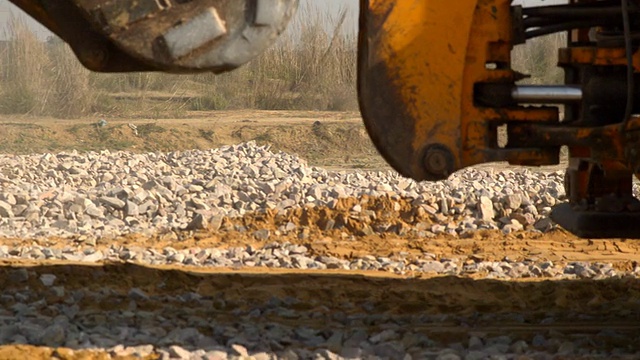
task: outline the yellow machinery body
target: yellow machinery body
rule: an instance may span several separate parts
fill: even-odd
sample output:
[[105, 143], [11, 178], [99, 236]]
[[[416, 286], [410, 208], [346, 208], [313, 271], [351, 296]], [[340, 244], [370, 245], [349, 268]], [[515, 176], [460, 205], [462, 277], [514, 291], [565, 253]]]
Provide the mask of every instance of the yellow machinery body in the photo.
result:
[[558, 122], [558, 109], [554, 107], [540, 107], [534, 108], [514, 107], [498, 109], [476, 106], [474, 100], [474, 86], [479, 83], [514, 83], [517, 75], [510, 67], [512, 46], [511, 9], [509, 0], [492, 0], [449, 2], [434, 0], [396, 1], [386, 0], [365, 0], [362, 4], [360, 43], [360, 76], [359, 91], [365, 123], [380, 152], [394, 168], [404, 175], [419, 180], [442, 180], [460, 168], [490, 161], [509, 161], [515, 164], [544, 165], [558, 163], [557, 152], [522, 149], [515, 150], [499, 149], [497, 127], [506, 121], [531, 120], [550, 122]]

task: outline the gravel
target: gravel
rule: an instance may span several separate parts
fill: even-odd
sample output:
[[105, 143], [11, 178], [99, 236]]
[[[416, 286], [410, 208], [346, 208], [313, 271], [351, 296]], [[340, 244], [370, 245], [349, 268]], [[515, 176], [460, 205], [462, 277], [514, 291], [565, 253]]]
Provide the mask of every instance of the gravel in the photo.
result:
[[[637, 346], [640, 336], [634, 328], [605, 329], [593, 334], [576, 333], [576, 329], [550, 330], [549, 324], [558, 321], [575, 321], [574, 314], [554, 314], [542, 319], [515, 313], [482, 314], [483, 318], [443, 314], [433, 315], [389, 315], [372, 306], [342, 301], [332, 305], [332, 309], [297, 307], [298, 299], [274, 296], [265, 302], [252, 302], [249, 308], [223, 299], [190, 292], [149, 295], [140, 289], [134, 288], [127, 293], [107, 287], [97, 290], [75, 285], [62, 290], [55, 296], [44, 296], [33, 288], [25, 287], [21, 290], [3, 294], [0, 298], [0, 343], [26, 343], [44, 346], [99, 350], [113, 357], [132, 355], [139, 356], [158, 354], [160, 359], [247, 359], [343, 359], [363, 358], [378, 359], [529, 359], [576, 358], [603, 359], [633, 359], [640, 355]], [[499, 336], [482, 330], [481, 323], [490, 324], [486, 329], [495, 328], [495, 324], [508, 324], [512, 328], [539, 328], [529, 333], [517, 332]], [[447, 333], [446, 326], [470, 321], [477, 323], [466, 336], [462, 333]], [[107, 306], [102, 309], [88, 306], [92, 302], [107, 304], [125, 304], [125, 310]], [[20, 284], [5, 284], [13, 290], [19, 288], [25, 281], [20, 273], [15, 279]], [[341, 311], [360, 309], [342, 317]], [[233, 316], [230, 320], [218, 308]], [[42, 278], [44, 274], [27, 274]], [[438, 335], [438, 326], [445, 327]]]
[[[195, 230], [218, 226], [221, 217], [238, 217], [251, 212], [309, 206], [331, 206], [337, 199], [367, 195], [409, 199], [433, 218], [435, 224], [425, 232], [427, 236], [440, 233], [456, 235], [479, 229], [501, 229], [506, 233], [522, 230], [538, 232], [551, 230], [555, 226], [548, 217], [552, 206], [564, 201], [563, 172], [499, 171], [467, 169], [452, 176], [449, 180], [433, 183], [420, 183], [404, 178], [393, 172], [330, 171], [309, 166], [301, 158], [281, 152], [273, 153], [268, 147], [246, 143], [212, 150], [138, 154], [123, 152], [69, 153], [17, 156], [5, 155], [0, 157], [0, 237], [63, 237], [111, 238], [132, 233], [150, 235], [178, 229]], [[266, 240], [273, 234], [258, 230], [256, 237]], [[352, 209], [356, 213], [361, 212], [358, 205]]]
[[[466, 169], [439, 183], [418, 183], [390, 172], [329, 171], [307, 165], [302, 159], [250, 142], [207, 151], [136, 154], [123, 152], [69, 153], [18, 156], [0, 155], [0, 237], [27, 239], [51, 238], [74, 239], [68, 246], [0, 245], [0, 259], [60, 260], [85, 263], [115, 262], [206, 267], [371, 270], [410, 276], [429, 274], [456, 276], [479, 275], [496, 279], [546, 278], [570, 279], [640, 278], [640, 267], [620, 271], [608, 263], [571, 262], [557, 263], [532, 259], [522, 261], [458, 258], [446, 259], [430, 254], [383, 257], [367, 255], [347, 260], [325, 255], [316, 257], [306, 246], [278, 242], [278, 234], [299, 230], [300, 239], [310, 235], [292, 223], [283, 225], [277, 232], [263, 228], [250, 233], [265, 246], [228, 248], [152, 249], [114, 245], [98, 250], [95, 242], [128, 234], [155, 235], [203, 230], [220, 231], [225, 217], [234, 218], [261, 211], [324, 206], [332, 208], [338, 199], [365, 196], [404, 199], [430, 217], [432, 224], [412, 224], [410, 229], [393, 229], [397, 235], [412, 233], [424, 237], [446, 234], [462, 237], [480, 229], [500, 230], [506, 234], [519, 231], [548, 232], [556, 227], [549, 218], [551, 207], [564, 201], [563, 172], [501, 171]], [[30, 272], [20, 267], [9, 276], [12, 283], [25, 284], [24, 291], [0, 294], [0, 344], [18, 343], [104, 350], [114, 357], [159, 355], [161, 359], [357, 359], [553, 359], [552, 354], [599, 359], [640, 357], [628, 349], [599, 350], [594, 344], [583, 344], [570, 334], [541, 332], [525, 338], [476, 334], [461, 342], [446, 342], [428, 337], [413, 327], [460, 319], [387, 319], [365, 307], [359, 316], [334, 313], [333, 326], [323, 329], [251, 321], [266, 316], [277, 316], [303, 324], [314, 316], [312, 311], [296, 310], [290, 299], [273, 298], [269, 304], [259, 304], [234, 314], [244, 321], [218, 326], [199, 326], [195, 318], [177, 325], [173, 316], [136, 311], [139, 304], [153, 300], [142, 288], [131, 288], [125, 298], [88, 291], [68, 291], [55, 275], [43, 273], [37, 278], [50, 294], [44, 299], [26, 285]], [[87, 312], [76, 305], [82, 299], [110, 299], [129, 302], [130, 311]], [[163, 302], [182, 301], [201, 308], [214, 302], [195, 293], [179, 294]], [[366, 210], [356, 204], [350, 211], [355, 215], [366, 215]], [[361, 231], [365, 235], [386, 230], [367, 226]], [[609, 339], [624, 335], [613, 333], [598, 334]], [[326, 231], [337, 225], [327, 220]], [[111, 327], [102, 326], [108, 316]], [[554, 323], [551, 316], [541, 322]]]
[[[72, 247], [62, 249], [45, 247], [37, 245], [10, 247], [4, 245], [0, 247], [0, 259], [16, 260], [26, 259], [67, 260], [84, 263], [109, 262], [126, 262], [155, 265], [178, 265], [214, 268], [227, 267], [242, 267], [247, 268], [260, 267], [309, 270], [322, 270], [331, 269], [377, 271], [407, 276], [419, 276], [423, 274], [459, 276], [483, 274], [485, 278], [506, 279], [549, 278], [562, 280], [579, 279], [592, 279], [596, 280], [608, 278], [640, 277], [640, 266], [627, 270], [615, 269], [611, 263], [591, 262], [576, 262], [556, 263], [531, 259], [520, 261], [512, 261], [507, 258], [502, 261], [469, 260], [468, 257], [434, 259], [432, 254], [425, 253], [421, 256], [397, 254], [393, 259], [368, 255], [347, 260], [327, 255], [312, 255], [305, 246], [287, 243], [277, 243], [273, 242], [261, 248], [247, 247], [234, 247], [226, 249], [210, 248], [194, 248], [179, 250], [167, 246], [161, 250], [147, 249], [135, 246], [111, 245], [105, 252], [88, 247], [84, 248]], [[39, 280], [47, 287], [55, 284], [56, 276], [45, 274]], [[17, 273], [16, 277], [27, 277], [22, 273]], [[139, 289], [133, 289], [132, 292], [139, 294]]]

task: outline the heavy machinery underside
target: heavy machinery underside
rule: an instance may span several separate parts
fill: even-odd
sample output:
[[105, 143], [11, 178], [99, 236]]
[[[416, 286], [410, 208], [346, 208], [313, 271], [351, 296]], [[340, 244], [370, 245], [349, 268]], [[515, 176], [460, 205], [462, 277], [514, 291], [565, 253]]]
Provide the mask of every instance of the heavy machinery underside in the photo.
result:
[[[388, 162], [403, 175], [418, 180], [442, 180], [461, 168], [488, 162], [506, 161], [513, 165], [536, 166], [559, 164], [561, 145], [570, 149], [565, 185], [569, 203], [554, 208], [553, 220], [580, 237], [640, 237], [640, 201], [632, 195], [633, 179], [640, 171], [640, 94], [640, 6], [636, 0], [570, 0], [567, 4], [524, 8], [506, 0], [462, 0], [456, 1], [422, 0], [360, 0], [359, 70], [358, 89], [363, 120], [375, 145]], [[171, 72], [228, 71], [238, 67], [266, 49], [284, 29], [297, 6], [297, 0], [11, 0], [67, 42], [85, 67], [98, 72], [159, 71]], [[512, 48], [533, 38], [554, 33], [567, 33], [566, 45], [557, 51], [557, 63], [565, 72], [564, 85], [519, 85], [526, 76], [512, 69]]]

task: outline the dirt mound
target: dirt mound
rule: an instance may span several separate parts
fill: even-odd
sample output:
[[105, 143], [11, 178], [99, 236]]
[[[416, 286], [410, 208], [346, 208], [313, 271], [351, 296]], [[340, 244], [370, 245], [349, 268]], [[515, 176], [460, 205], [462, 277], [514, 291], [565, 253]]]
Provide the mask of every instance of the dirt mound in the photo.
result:
[[359, 117], [352, 113], [330, 112], [300, 112], [240, 111], [236, 112], [197, 112], [187, 118], [175, 119], [106, 119], [106, 126], [99, 126], [99, 118], [72, 120], [17, 118], [0, 118], [0, 132], [3, 136], [0, 152], [17, 154], [70, 151], [126, 150], [136, 152], [147, 152], [213, 148], [253, 140], [261, 144], [270, 144], [273, 150], [279, 150], [297, 154], [312, 164], [334, 168], [389, 169], [374, 148]]

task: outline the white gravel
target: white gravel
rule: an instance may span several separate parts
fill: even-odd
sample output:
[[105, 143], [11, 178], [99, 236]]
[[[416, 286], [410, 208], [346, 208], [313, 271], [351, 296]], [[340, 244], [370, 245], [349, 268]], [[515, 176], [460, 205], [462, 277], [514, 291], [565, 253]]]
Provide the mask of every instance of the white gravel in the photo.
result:
[[330, 206], [335, 199], [347, 197], [391, 195], [411, 199], [433, 217], [436, 222], [423, 236], [444, 233], [457, 234], [478, 229], [501, 229], [506, 233], [519, 230], [547, 231], [554, 227], [548, 216], [552, 206], [564, 200], [563, 172], [546, 173], [504, 170], [499, 172], [471, 169], [463, 170], [446, 181], [417, 183], [392, 172], [334, 172], [310, 166], [297, 157], [280, 152], [275, 154], [253, 142], [206, 151], [138, 154], [124, 152], [68, 153], [19, 156], [5, 155], [0, 157], [0, 236], [22, 238], [43, 236], [112, 238], [123, 234], [138, 233], [147, 235], [198, 226], [202, 221], [222, 216], [234, 217], [262, 209], [285, 209], [297, 206]]

